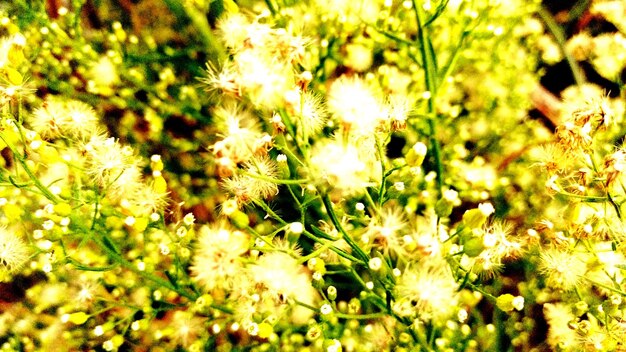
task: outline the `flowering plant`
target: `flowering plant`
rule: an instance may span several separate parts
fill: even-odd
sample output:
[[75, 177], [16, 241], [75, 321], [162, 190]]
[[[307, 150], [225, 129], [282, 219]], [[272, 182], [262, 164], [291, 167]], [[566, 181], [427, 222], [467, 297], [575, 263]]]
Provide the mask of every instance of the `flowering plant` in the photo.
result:
[[[505, 350], [612, 351], [625, 349], [626, 289], [622, 215], [626, 192], [623, 180], [626, 161], [621, 124], [625, 114], [623, 75], [626, 64], [622, 22], [626, 9], [620, 1], [598, 0], [578, 4], [568, 11], [572, 23], [587, 24], [568, 37], [553, 14], [539, 2], [407, 1], [203, 1], [73, 2], [64, 6], [54, 0], [35, 5], [20, 0], [0, 11], [0, 135], [0, 343], [2, 350], [377, 351], [501, 351]], [[572, 85], [557, 92], [547, 78], [560, 61], [572, 72]], [[611, 30], [596, 33], [591, 20], [613, 26]], [[146, 14], [159, 15], [160, 23], [145, 21]]]

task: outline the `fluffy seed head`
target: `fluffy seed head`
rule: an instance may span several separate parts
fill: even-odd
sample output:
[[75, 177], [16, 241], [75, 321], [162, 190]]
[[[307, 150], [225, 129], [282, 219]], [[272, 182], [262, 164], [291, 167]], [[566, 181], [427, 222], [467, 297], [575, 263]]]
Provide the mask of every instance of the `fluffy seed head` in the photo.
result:
[[542, 251], [540, 256], [539, 271], [545, 278], [547, 286], [567, 290], [573, 289], [580, 283], [582, 276], [587, 272], [587, 266], [584, 259], [579, 255], [575, 253], [554, 248], [550, 248]]
[[244, 267], [239, 257], [248, 250], [249, 244], [249, 238], [245, 233], [234, 229], [224, 221], [203, 226], [199, 229], [198, 240], [196, 244], [192, 260], [192, 264], [190, 268], [193, 279], [197, 282], [207, 291], [211, 291], [217, 288], [230, 288], [232, 284], [232, 279]]
[[2, 227], [0, 229], [0, 282], [7, 275], [13, 274], [21, 268], [28, 258], [28, 249], [24, 241], [16, 234], [7, 230], [6, 228]]
[[369, 135], [374, 132], [385, 119], [387, 115], [386, 108], [379, 95], [364, 80], [359, 77], [342, 76], [331, 85], [328, 95], [328, 108], [333, 115], [346, 129], [353, 130], [358, 134], [365, 135]]
[[434, 258], [426, 258], [419, 262], [411, 264], [401, 275], [395, 288], [395, 296], [397, 299], [393, 306], [394, 311], [403, 316], [411, 317], [418, 316], [427, 321], [440, 322], [454, 313], [457, 300], [457, 296], [458, 284], [453, 276], [449, 267], [445, 261]]

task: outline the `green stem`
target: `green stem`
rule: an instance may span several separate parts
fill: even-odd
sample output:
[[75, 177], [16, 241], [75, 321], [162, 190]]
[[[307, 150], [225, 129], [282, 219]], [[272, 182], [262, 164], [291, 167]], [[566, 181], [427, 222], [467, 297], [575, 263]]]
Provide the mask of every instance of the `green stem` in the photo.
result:
[[551, 32], [555, 39], [572, 72], [575, 81], [578, 86], [580, 86], [586, 82], [586, 78], [584, 76], [584, 72], [573, 57], [566, 48], [566, 38], [564, 32], [547, 9], [542, 6], [539, 6], [537, 13], [546, 25], [549, 31]]
[[309, 182], [311, 181], [309, 180], [304, 179], [306, 180], [278, 179], [250, 172], [243, 170], [240, 169], [239, 172], [246, 176], [264, 181], [274, 183], [274, 184], [295, 185], [305, 184]]
[[12, 144], [8, 143], [2, 134], [0, 134], [0, 139], [2, 139], [11, 151], [14, 157], [19, 163], [22, 167], [37, 189], [49, 200], [54, 204], [60, 202], [59, 198], [55, 195], [44, 185], [40, 181], [34, 174], [26, 162], [22, 155], [17, 152], [16, 148]]
[[[350, 262], [362, 264], [362, 265], [366, 265], [366, 262], [364, 262], [354, 257], [333, 245], [332, 245], [328, 248], [338, 255], [350, 261]], [[324, 245], [322, 246], [333, 242], [326, 242], [322, 239], [319, 238], [313, 234], [307, 231], [304, 231], [303, 234], [306, 237], [317, 243]]]
[[277, 15], [277, 11], [276, 8], [273, 3], [272, 0], [265, 0], [265, 2], [273, 17], [275, 17]]
[[619, 294], [623, 296], [626, 296], [626, 292], [623, 291], [618, 289], [604, 284], [588, 278], [584, 276], [582, 278], [597, 286], [611, 291]]
[[193, 301], [194, 301], [198, 298], [194, 295], [181, 289], [176, 288], [168, 281], [160, 277], [144, 271], [139, 270], [133, 263], [129, 262], [119, 254], [104, 243], [101, 239], [94, 236], [93, 239], [100, 249], [106, 253], [108, 257], [116, 263], [138, 275], [143, 278], [153, 282], [159, 286], [168, 289], [177, 293], [181, 296]]
[[418, 30], [420, 54], [421, 54], [424, 76], [426, 84], [426, 88], [430, 93], [428, 100], [428, 130], [433, 158], [435, 163], [435, 170], [437, 174], [436, 178], [440, 195], [441, 195], [443, 187], [443, 167], [441, 157], [440, 144], [436, 137], [437, 132], [436, 119], [436, 109], [435, 100], [437, 93], [437, 72], [434, 55], [429, 37], [427, 32], [427, 28], [422, 25], [422, 15], [417, 2], [413, 0], [413, 8], [416, 19]]
[[610, 201], [607, 197], [593, 196], [580, 195], [568, 192], [562, 190], [555, 193], [558, 195], [574, 198], [580, 199], [585, 202], [594, 203], [603, 203], [609, 201]]
[[362, 262], [368, 263], [370, 258], [350, 236], [346, 233], [341, 224], [335, 213], [330, 199], [327, 194], [322, 194], [322, 200], [331, 221], [337, 230], [341, 233], [343, 238], [348, 244], [356, 254], [356, 255]]
[[337, 312], [335, 312], [334, 315], [339, 318], [345, 319], [366, 320], [381, 318], [387, 316], [387, 312], [382, 312], [357, 315], [359, 314], [348, 314]]
[[214, 35], [208, 21], [206, 14], [192, 4], [187, 5], [183, 5], [177, 0], [164, 0], [167, 5], [177, 14], [184, 13], [190, 19], [200, 36], [200, 39], [203, 43], [210, 60], [218, 67], [227, 59], [227, 54], [224, 48]]
[[322, 245], [321, 247], [307, 255], [302, 257], [298, 259], [298, 263], [302, 264], [308, 262], [308, 260], [309, 260], [318, 256], [323, 252], [327, 250], [331, 247], [332, 247], [332, 242], [328, 242], [328, 243]]
[[285, 221], [270, 208], [266, 203], [261, 200], [253, 200], [254, 204], [261, 207], [267, 214], [279, 222], [281, 226], [285, 226], [289, 224]]

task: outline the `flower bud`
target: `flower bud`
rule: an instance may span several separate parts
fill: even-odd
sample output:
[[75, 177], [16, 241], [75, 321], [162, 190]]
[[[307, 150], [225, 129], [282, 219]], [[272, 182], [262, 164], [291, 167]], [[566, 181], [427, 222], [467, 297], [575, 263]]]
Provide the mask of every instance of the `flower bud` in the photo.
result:
[[239, 229], [244, 229], [248, 227], [250, 221], [248, 215], [243, 212], [239, 210], [237, 210], [232, 213], [229, 216], [231, 223]]
[[503, 311], [507, 312], [511, 312], [514, 308], [513, 303], [514, 296], [511, 294], [504, 294], [497, 297], [496, 302], [497, 307]]
[[338, 340], [334, 339], [325, 339], [323, 343], [323, 350], [327, 352], [342, 352], [342, 348], [341, 344]]
[[468, 242], [467, 240], [463, 246], [463, 250], [465, 254], [466, 254], [470, 257], [475, 257], [479, 255], [483, 250], [484, 248], [483, 241], [481, 238], [477, 237], [473, 237], [468, 240]]
[[[485, 223], [488, 217], [491, 213], [487, 207], [483, 207], [483, 209], [478, 208], [467, 210], [463, 215], [462, 219], [465, 226], [472, 229], [479, 228]], [[487, 204], [489, 203], [484, 203]]]
[[267, 322], [263, 322], [258, 325], [258, 332], [257, 336], [263, 339], [266, 339], [270, 337], [273, 332], [273, 327], [269, 324]]
[[68, 322], [66, 321], [68, 321], [76, 325], [81, 325], [85, 323], [89, 318], [90, 316], [84, 312], [75, 312], [77, 313], [66, 314], [62, 317], [62, 321]]
[[437, 216], [441, 218], [447, 217], [452, 213], [453, 205], [453, 204], [444, 198], [441, 199], [436, 202], [435, 207], [435, 211]]
[[72, 210], [71, 206], [67, 203], [62, 202], [64, 203], [61, 203], [55, 204], [53, 208], [55, 213], [60, 216], [61, 216], [65, 217], [70, 215]]
[[407, 165], [411, 167], [421, 166], [423, 162], [427, 152], [427, 148], [425, 144], [421, 142], [418, 142], [408, 151], [405, 157]]
[[329, 300], [334, 301], [336, 300], [337, 296], [337, 290], [335, 286], [329, 286], [327, 289], [327, 295]]
[[573, 312], [575, 316], [579, 317], [586, 313], [587, 313], [588, 309], [589, 308], [587, 303], [584, 301], [578, 301], [573, 307]]

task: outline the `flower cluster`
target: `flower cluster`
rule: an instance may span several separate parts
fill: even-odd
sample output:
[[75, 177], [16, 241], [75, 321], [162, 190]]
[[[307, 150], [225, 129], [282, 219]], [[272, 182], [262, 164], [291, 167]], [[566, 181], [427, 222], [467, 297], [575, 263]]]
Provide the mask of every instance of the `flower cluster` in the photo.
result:
[[[502, 350], [623, 351], [626, 332], [626, 257], [624, 232], [626, 149], [623, 145], [625, 44], [624, 6], [620, 0], [577, 1], [567, 13], [552, 13], [554, 2], [437, 0], [227, 1], [30, 2], [15, 0], [0, 9], [0, 350], [350, 351], [498, 351]], [[572, 87], [561, 81], [563, 66], [572, 72]]]

